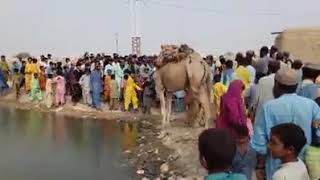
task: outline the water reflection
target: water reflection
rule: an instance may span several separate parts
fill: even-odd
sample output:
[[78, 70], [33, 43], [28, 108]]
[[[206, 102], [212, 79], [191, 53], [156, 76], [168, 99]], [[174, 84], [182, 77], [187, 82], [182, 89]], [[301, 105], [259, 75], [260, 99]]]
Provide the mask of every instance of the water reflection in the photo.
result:
[[136, 145], [137, 128], [135, 124], [124, 123], [120, 125], [115, 121], [83, 119], [76, 119], [48, 113], [41, 113], [37, 111], [29, 111], [17, 110], [5, 107], [0, 107], [0, 142], [2, 146], [0, 149], [0, 179], [20, 180], [53, 179], [130, 179], [132, 171], [129, 169], [120, 168], [121, 160], [121, 155], [123, 151]]
[[122, 147], [125, 148], [122, 150], [129, 149], [135, 146], [136, 141], [135, 141], [137, 136], [136, 125], [137, 124], [132, 124], [124, 123], [123, 125], [122, 123], [121, 129], [123, 133]]

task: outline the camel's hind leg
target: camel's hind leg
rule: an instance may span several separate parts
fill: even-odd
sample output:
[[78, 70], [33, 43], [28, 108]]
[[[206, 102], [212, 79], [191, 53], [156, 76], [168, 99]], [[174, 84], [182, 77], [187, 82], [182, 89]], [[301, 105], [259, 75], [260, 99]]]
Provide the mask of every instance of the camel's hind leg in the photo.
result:
[[209, 128], [210, 121], [211, 119], [210, 102], [209, 96], [207, 92], [207, 89], [205, 88], [201, 88], [201, 90], [199, 96], [199, 101], [201, 105], [201, 109], [203, 109], [203, 112], [202, 111], [198, 112], [201, 113], [202, 116], [202, 113], [204, 113], [203, 116], [204, 114], [205, 122], [205, 128]]
[[162, 121], [162, 126], [163, 130], [166, 124], [167, 113], [166, 108], [167, 108], [166, 103], [165, 94], [164, 96], [164, 91], [160, 92], [159, 91], [159, 96], [161, 109]]

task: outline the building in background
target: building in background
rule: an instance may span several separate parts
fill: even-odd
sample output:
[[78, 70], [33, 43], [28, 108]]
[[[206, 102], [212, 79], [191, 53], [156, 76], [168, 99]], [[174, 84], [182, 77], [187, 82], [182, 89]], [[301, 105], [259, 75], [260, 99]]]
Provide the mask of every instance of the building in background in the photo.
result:
[[273, 34], [277, 34], [276, 38], [275, 39], [275, 46], [281, 51], [286, 51], [290, 53], [291, 59], [299, 59], [305, 62], [315, 62], [320, 63], [320, 27], [315, 27], [313, 28], [304, 28], [288, 29], [282, 32], [272, 33]]

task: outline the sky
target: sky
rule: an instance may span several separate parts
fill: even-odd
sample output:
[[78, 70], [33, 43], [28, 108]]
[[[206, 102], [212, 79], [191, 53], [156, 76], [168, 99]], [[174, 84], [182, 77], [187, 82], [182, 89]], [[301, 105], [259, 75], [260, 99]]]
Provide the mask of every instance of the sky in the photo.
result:
[[[320, 26], [319, 0], [224, 0], [139, 0], [137, 7], [138, 32], [142, 39], [142, 53], [149, 54], [159, 54], [160, 44], [177, 44], [186, 43], [202, 54], [211, 54], [218, 55], [230, 51], [234, 52], [252, 49], [256, 50], [262, 46], [272, 44], [274, 37], [269, 33], [281, 31], [288, 28], [301, 27], [313, 27]], [[131, 42], [132, 30], [129, 0], [0, 0], [0, 54], [13, 55], [19, 52], [28, 52], [33, 55], [37, 55], [50, 53], [57, 57], [70, 56], [78, 56], [87, 51], [95, 53], [99, 52], [112, 53], [116, 51], [115, 34], [118, 33], [120, 54], [126, 54], [131, 53]]]

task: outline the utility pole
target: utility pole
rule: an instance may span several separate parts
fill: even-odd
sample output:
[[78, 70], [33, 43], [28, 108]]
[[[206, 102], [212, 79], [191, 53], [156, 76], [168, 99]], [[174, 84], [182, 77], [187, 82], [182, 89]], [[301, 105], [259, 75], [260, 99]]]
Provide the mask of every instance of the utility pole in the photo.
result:
[[116, 49], [116, 53], [119, 54], [119, 34], [117, 33], [115, 33], [115, 41]]
[[139, 34], [137, 29], [138, 25], [137, 20], [137, 5], [139, 0], [130, 0], [130, 5], [131, 19], [131, 23], [132, 33], [131, 40], [132, 54], [139, 55], [141, 55], [141, 36]]

